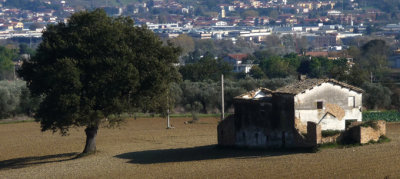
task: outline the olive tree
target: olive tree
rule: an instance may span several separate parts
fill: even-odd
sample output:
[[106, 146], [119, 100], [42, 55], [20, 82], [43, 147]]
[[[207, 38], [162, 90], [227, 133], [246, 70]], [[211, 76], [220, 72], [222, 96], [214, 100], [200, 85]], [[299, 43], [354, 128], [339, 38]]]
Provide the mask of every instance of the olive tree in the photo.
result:
[[83, 153], [89, 153], [97, 151], [95, 140], [99, 126], [102, 122], [108, 125], [116, 124], [123, 119], [116, 117], [112, 117], [127, 111], [130, 107], [147, 111], [160, 111], [166, 109], [166, 101], [164, 97], [169, 87], [169, 83], [178, 80], [179, 74], [174, 65], [178, 60], [180, 50], [169, 43], [165, 46], [156, 35], [145, 27], [135, 27], [132, 19], [125, 17], [112, 18], [107, 16], [103, 10], [98, 9], [90, 12], [86, 11], [73, 14], [67, 23], [59, 23], [55, 25], [48, 25], [46, 30], [43, 34], [43, 39], [32, 59], [24, 62], [19, 72], [20, 76], [26, 81], [32, 95], [43, 96], [43, 100], [35, 116], [36, 120], [40, 122], [42, 131], [50, 130], [54, 132], [59, 131], [64, 135], [68, 133], [69, 128], [75, 126], [85, 126], [86, 144]]
[[14, 77], [13, 73], [14, 67], [13, 60], [17, 58], [17, 55], [14, 50], [9, 49], [3, 46], [0, 46], [0, 80], [9, 80], [14, 79]]
[[21, 88], [22, 84], [16, 81], [8, 81], [2, 80], [4, 81], [0, 81], [0, 119], [9, 117], [16, 113], [20, 99]]

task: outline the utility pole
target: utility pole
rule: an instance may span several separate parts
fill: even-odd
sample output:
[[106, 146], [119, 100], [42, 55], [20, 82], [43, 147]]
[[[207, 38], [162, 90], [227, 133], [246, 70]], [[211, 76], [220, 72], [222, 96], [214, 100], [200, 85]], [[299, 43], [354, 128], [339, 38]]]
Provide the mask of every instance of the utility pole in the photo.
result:
[[221, 75], [221, 107], [222, 105], [221, 110], [222, 114], [221, 115], [221, 120], [224, 120], [225, 116], [224, 115], [224, 78], [222, 73]]
[[14, 87], [16, 90], [16, 64], [13, 63], [13, 81]]
[[16, 78], [16, 71], [15, 67], [16, 68], [14, 64], [14, 66], [13, 70], [14, 68], [13, 72], [13, 79], [15, 82]]
[[170, 111], [171, 110], [167, 109], [167, 129], [172, 129], [172, 127], [170, 125], [170, 116], [169, 115]]
[[171, 127], [170, 122], [170, 111], [169, 107], [170, 109], [169, 102], [169, 90], [168, 88], [167, 95], [167, 129], [171, 129], [175, 127]]
[[14, 63], [13, 68], [13, 76], [14, 86], [16, 82], [16, 66]]
[[373, 83], [373, 75], [371, 71], [370, 74], [370, 82]]

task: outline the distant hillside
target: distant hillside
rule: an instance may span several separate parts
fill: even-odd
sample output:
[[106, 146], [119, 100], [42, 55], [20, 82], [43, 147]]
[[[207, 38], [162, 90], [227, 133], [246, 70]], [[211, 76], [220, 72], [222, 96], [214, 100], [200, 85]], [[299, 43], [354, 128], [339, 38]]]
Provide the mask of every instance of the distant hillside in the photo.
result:
[[[1, 3], [6, 7], [24, 9], [32, 10], [36, 10], [37, 8], [46, 7], [55, 7], [59, 5], [60, 5], [61, 0], [6, 0], [8, 1]], [[132, 4], [140, 0], [65, 0], [67, 5], [74, 7], [93, 7], [103, 7], [107, 5], [110, 6], [121, 6]], [[49, 1], [52, 3], [49, 5], [44, 2], [48, 2]], [[145, 0], [143, 1], [147, 1], [149, 0]]]
[[[121, 6], [132, 4], [138, 1], [139, 0], [67, 0], [67, 3], [71, 5], [72, 6], [77, 6], [92, 7], [92, 3], [94, 7], [103, 7], [107, 5], [110, 6]], [[143, 0], [146, 1], [148, 0]]]
[[[400, 19], [400, 15], [398, 14], [400, 11], [400, 0], [355, 0], [361, 8], [365, 9], [372, 8], [376, 8], [388, 13], [393, 13], [391, 18]], [[48, 8], [56, 9], [60, 7], [61, 0], [8, 0], [2, 3], [2, 4], [7, 7], [32, 10], [36, 10], [43, 7]], [[78, 8], [78, 9], [83, 8], [99, 7], [110, 6], [123, 6], [127, 5], [132, 4], [139, 1], [142, 2], [152, 1], [150, 0], [65, 0], [67, 5]], [[214, 7], [217, 7], [218, 4], [230, 3], [235, 0], [173, 0], [185, 4], [203, 4]], [[338, 3], [345, 2], [340, 0], [288, 0], [288, 3], [306, 2], [327, 1], [335, 1]], [[51, 4], [46, 4], [47, 1], [51, 1]], [[349, 4], [346, 0], [345, 6]], [[247, 0], [240, 0], [243, 1], [249, 1]], [[163, 1], [169, 1], [165, 0]]]
[[[108, 4], [110, 6], [115, 6], [128, 5], [134, 3], [138, 1], [142, 1], [146, 2], [151, 0], [66, 0], [71, 5], [77, 7], [75, 6], [91, 7], [93, 2], [94, 7], [100, 7], [105, 6]], [[400, 1], [398, 0], [354, 0], [359, 3], [361, 7], [371, 7], [381, 9], [382, 11], [389, 12], [397, 12], [400, 8]], [[203, 1], [215, 1], [215, 3], [225, 3], [234, 1], [232, 0], [176, 0], [174, 1], [181, 2], [186, 2], [194, 1], [192, 2], [198, 1], [202, 2]], [[340, 3], [343, 1], [339, 0], [288, 0], [288, 3], [305, 2], [331, 1], [336, 1]], [[11, 0], [14, 1], [31, 1], [29, 0]], [[59, 0], [50, 0], [55, 2], [59, 2]], [[244, 1], [246, 0], [241, 0]]]

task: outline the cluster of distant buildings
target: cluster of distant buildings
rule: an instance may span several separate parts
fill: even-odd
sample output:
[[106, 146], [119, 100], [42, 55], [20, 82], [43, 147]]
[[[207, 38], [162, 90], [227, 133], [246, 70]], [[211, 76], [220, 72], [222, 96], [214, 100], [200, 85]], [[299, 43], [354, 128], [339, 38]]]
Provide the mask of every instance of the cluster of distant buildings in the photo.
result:
[[[362, 10], [354, 0], [347, 0], [353, 10], [338, 10], [336, 1], [319, 1], [314, 2], [302, 1], [291, 3], [286, 0], [280, 0], [260, 1], [256, 0], [234, 1], [228, 4], [217, 4], [218, 12], [208, 16], [194, 16], [196, 9], [195, 5], [184, 5], [173, 0], [154, 0], [146, 2], [136, 2], [123, 7], [103, 7], [108, 14], [116, 16], [123, 15], [133, 15], [136, 25], [145, 25], [163, 38], [174, 38], [182, 34], [186, 34], [194, 38], [203, 39], [230, 40], [234, 43], [239, 39], [260, 43], [268, 39], [272, 35], [280, 37], [290, 35], [297, 39], [301, 38], [306, 39], [311, 49], [305, 49], [309, 51], [339, 51], [346, 48], [346, 43], [353, 38], [362, 36], [367, 29], [364, 23], [374, 22], [382, 12], [376, 9]], [[6, 8], [0, 3], [0, 39], [4, 39], [16, 37], [40, 37], [47, 23], [67, 22], [68, 16], [76, 10], [65, 1], [48, 1], [41, 1], [47, 4], [57, 3], [61, 12], [44, 7], [38, 7], [36, 11]], [[231, 16], [231, 12], [242, 12], [248, 10], [262, 9], [266, 7], [280, 12], [270, 16], [261, 15], [241, 17]], [[400, 31], [400, 24], [389, 24], [381, 29], [383, 35], [398, 35]], [[153, 14], [153, 19], [139, 14], [148, 13], [156, 9], [168, 9], [168, 14], [161, 20], [160, 14]], [[315, 17], [310, 15], [315, 10], [326, 12], [324, 16]]]
[[[152, 8], [168, 9], [171, 13], [160, 22], [161, 17], [149, 19], [139, 16], [134, 16], [136, 25], [145, 25], [163, 38], [174, 38], [182, 34], [187, 34], [193, 38], [206, 39], [223, 39], [235, 41], [240, 38], [258, 43], [266, 40], [269, 35], [276, 35], [280, 37], [287, 35], [292, 35], [296, 38], [306, 38], [308, 42], [313, 48], [312, 50], [325, 51], [334, 51], [344, 49], [343, 44], [353, 38], [361, 36], [367, 29], [366, 23], [376, 22], [378, 16], [384, 14], [380, 11], [375, 9], [363, 10], [359, 7], [358, 3], [352, 0], [348, 0], [352, 10], [338, 10], [336, 1], [328, 1], [312, 2], [304, 1], [288, 4], [286, 0], [256, 1], [258, 0], [234, 1], [229, 4], [218, 4], [219, 12], [211, 16], [189, 16], [185, 14], [193, 13], [196, 7], [190, 6], [184, 6], [174, 1], [155, 0], [152, 4], [140, 3], [139, 2], [134, 5], [134, 12], [146, 12]], [[230, 12], [261, 9], [266, 7], [280, 12], [270, 16], [261, 15], [241, 17], [235, 16], [230, 16]], [[309, 15], [314, 11], [325, 11], [324, 15], [316, 17]]]
[[[146, 23], [147, 27], [152, 30], [160, 36], [164, 38], [174, 38], [182, 34], [186, 34], [194, 38], [203, 39], [213, 39], [220, 40], [222, 39], [235, 41], [240, 38], [257, 43], [265, 41], [268, 36], [275, 35], [281, 37], [285, 35], [291, 35], [297, 38], [303, 38], [307, 39], [308, 43], [316, 49], [331, 50], [341, 50], [341, 47], [337, 47], [342, 44], [342, 40], [345, 40], [351, 38], [359, 37], [363, 35], [362, 30], [365, 30], [365, 27], [345, 26], [337, 24], [335, 25], [325, 25], [321, 23], [314, 25], [307, 25], [303, 26], [299, 25], [277, 26], [248, 27], [244, 26], [219, 26], [217, 25], [197, 27], [181, 25], [177, 23], [165, 24], [160, 24]], [[355, 28], [362, 29], [357, 32], [353, 32]]]
[[[380, 11], [375, 9], [366, 10], [362, 10], [357, 3], [352, 0], [348, 0], [352, 9], [351, 11], [347, 10], [345, 14], [343, 10], [338, 10], [336, 2], [332, 1], [314, 2], [302, 1], [288, 5], [286, 0], [257, 1], [259, 0], [234, 1], [229, 4], [218, 4], [219, 11], [208, 17], [198, 16], [193, 17], [193, 16], [188, 17], [187, 14], [194, 14], [196, 7], [190, 5], [186, 6], [174, 1], [155, 0], [150, 4], [144, 2], [136, 3], [128, 8], [126, 8], [128, 14], [132, 13], [137, 14], [143, 12], [149, 12], [149, 9], [166, 9], [169, 13], [168, 18], [163, 20], [170, 23], [191, 24], [195, 26], [210, 26], [214, 25], [223, 26], [234, 26], [238, 25], [243, 26], [274, 25], [299, 24], [313, 24], [321, 22], [325, 23], [330, 22], [334, 22], [351, 25], [370, 22], [374, 22], [379, 15], [384, 14]], [[242, 12], [248, 10], [254, 10], [257, 9], [272, 9], [276, 11], [275, 15], [248, 16], [244, 17], [230, 16], [230, 12]], [[161, 21], [157, 18], [153, 19], [137, 18], [136, 21], [140, 23], [147, 23], [145, 22], [156, 23]], [[316, 17], [309, 16], [312, 11], [325, 11], [324, 15]]]
[[[0, 3], [0, 39], [5, 39], [15, 37], [41, 37], [41, 33], [44, 29], [47, 24], [55, 23], [60, 22], [66, 22], [70, 14], [75, 12], [75, 9], [67, 5], [65, 1], [58, 1], [59, 4], [63, 13], [57, 12], [55, 10], [44, 7], [38, 7], [36, 11], [19, 9], [15, 8], [11, 8], [3, 7], [3, 4]], [[49, 1], [45, 1], [44, 3], [49, 5], [53, 2]], [[59, 14], [65, 14], [62, 16]]]

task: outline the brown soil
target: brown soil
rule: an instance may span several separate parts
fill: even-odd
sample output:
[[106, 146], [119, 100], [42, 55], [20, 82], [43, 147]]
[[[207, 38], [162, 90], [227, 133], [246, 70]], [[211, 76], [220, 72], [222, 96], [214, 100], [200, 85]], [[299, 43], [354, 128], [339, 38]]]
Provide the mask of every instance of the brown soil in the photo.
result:
[[57, 133], [45, 132], [40, 132], [39, 124], [32, 122], [0, 125], [0, 178], [383, 178], [387, 176], [394, 178], [400, 177], [400, 123], [390, 123], [387, 128], [388, 136], [392, 141], [387, 143], [340, 149], [322, 149], [319, 153], [285, 152], [273, 151], [234, 149], [222, 149], [214, 147], [217, 142], [216, 127], [218, 119], [214, 118], [203, 118], [198, 123], [185, 125], [184, 122], [191, 119], [185, 118], [173, 118], [172, 123], [175, 128], [167, 131], [165, 119], [153, 118], [129, 120], [118, 129], [101, 128], [98, 133], [97, 142], [97, 148], [99, 152], [93, 155], [76, 159], [74, 157], [83, 150], [85, 139], [83, 128], [71, 129], [69, 136], [63, 137]]

